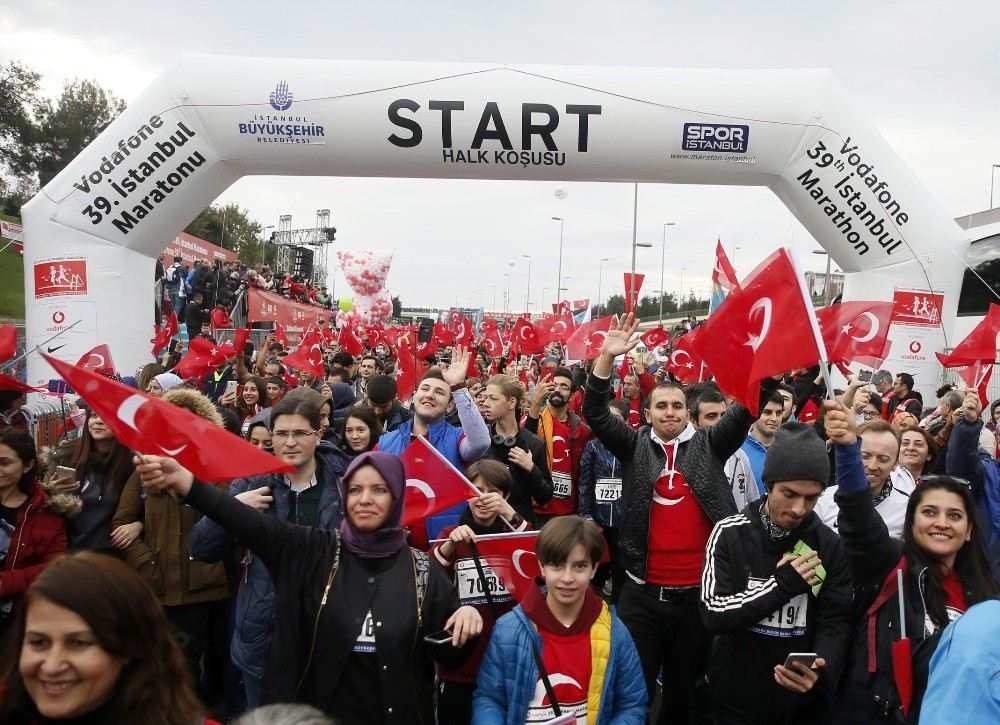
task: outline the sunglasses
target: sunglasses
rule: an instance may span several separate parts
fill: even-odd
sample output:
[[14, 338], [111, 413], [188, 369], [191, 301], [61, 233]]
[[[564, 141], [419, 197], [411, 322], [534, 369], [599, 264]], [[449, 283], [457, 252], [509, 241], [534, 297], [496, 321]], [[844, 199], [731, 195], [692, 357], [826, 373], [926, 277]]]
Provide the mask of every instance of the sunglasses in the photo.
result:
[[971, 491], [971, 482], [966, 479], [954, 476], [934, 474], [932, 475], [922, 476], [917, 479], [917, 485], [924, 483], [947, 482], [955, 484], [959, 484], [964, 486]]

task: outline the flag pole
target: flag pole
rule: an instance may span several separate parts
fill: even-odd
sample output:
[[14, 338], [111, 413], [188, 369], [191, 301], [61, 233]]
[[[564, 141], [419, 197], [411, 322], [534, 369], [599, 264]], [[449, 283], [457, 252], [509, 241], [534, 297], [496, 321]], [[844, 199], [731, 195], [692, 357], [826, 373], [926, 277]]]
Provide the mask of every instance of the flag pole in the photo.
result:
[[5, 369], [13, 366], [32, 352], [36, 350], [40, 350], [40, 348], [71, 329], [81, 322], [81, 320], [77, 320], [77, 321], [66, 327], [40, 343], [33, 348], [27, 349], [23, 354], [0, 365], [0, 369]]
[[820, 369], [826, 388], [826, 399], [835, 400], [834, 389], [828, 365], [827, 353], [809, 293], [806, 287], [804, 275], [794, 250], [785, 248], [794, 269], [799, 287], [802, 300], [806, 308], [811, 328], [819, 356]]

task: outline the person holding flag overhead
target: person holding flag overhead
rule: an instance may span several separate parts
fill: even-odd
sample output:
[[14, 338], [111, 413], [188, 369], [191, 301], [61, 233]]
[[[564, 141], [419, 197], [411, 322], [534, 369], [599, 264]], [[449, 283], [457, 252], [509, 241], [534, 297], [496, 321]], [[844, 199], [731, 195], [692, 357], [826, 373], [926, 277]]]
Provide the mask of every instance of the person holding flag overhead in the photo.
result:
[[[407, 482], [402, 462], [392, 454], [371, 450], [354, 459], [338, 485], [345, 516], [336, 530], [299, 526], [262, 513], [201, 482], [172, 458], [156, 456], [136, 457], [137, 469], [148, 489], [176, 494], [189, 506], [205, 513], [257, 553], [273, 578], [278, 603], [262, 693], [262, 703], [297, 702], [313, 705], [339, 720], [352, 723], [433, 723], [433, 660], [457, 667], [469, 650], [462, 647], [481, 632], [482, 618], [472, 606], [461, 606], [444, 571], [423, 552], [407, 546], [402, 523]], [[430, 644], [424, 637], [444, 629], [452, 633], [449, 642]]]
[[[835, 446], [838, 485], [839, 529], [855, 585], [855, 611], [865, 613], [856, 623], [853, 643], [834, 704], [833, 724], [867, 724], [885, 722], [917, 723], [929, 663], [943, 629], [974, 604], [999, 595], [991, 575], [979, 526], [974, 523], [976, 506], [968, 480], [947, 476], [925, 476], [912, 494], [907, 507], [902, 542], [891, 537], [873, 504], [861, 456], [861, 443], [855, 430], [853, 414], [839, 402], [826, 400], [825, 431]], [[894, 645], [901, 637], [911, 643], [912, 659], [894, 656]], [[907, 628], [901, 632], [900, 599]]]
[[[691, 425], [684, 391], [676, 383], [662, 382], [653, 391], [644, 414], [646, 424], [637, 432], [608, 411], [608, 393], [614, 359], [635, 347], [639, 338], [632, 339], [639, 325], [631, 314], [620, 323], [613, 323], [585, 387], [584, 412], [599, 440], [623, 463], [619, 555], [628, 576], [618, 601], [618, 611], [637, 644], [650, 699], [655, 695], [657, 671], [663, 670], [663, 697], [659, 723], [695, 723], [695, 683], [701, 679], [710, 639], [698, 612], [705, 547], [714, 523], [738, 513], [723, 465], [739, 448], [757, 415], [738, 403], [730, 406], [716, 425], [695, 430]], [[760, 405], [773, 394], [778, 381], [768, 377], [759, 386]]]

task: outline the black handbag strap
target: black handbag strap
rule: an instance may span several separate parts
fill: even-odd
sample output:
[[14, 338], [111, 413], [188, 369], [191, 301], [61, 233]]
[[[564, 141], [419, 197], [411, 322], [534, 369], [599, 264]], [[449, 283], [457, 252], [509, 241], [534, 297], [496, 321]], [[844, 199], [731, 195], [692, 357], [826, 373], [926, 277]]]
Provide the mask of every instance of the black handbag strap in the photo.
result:
[[[535, 663], [551, 705], [555, 717], [560, 717], [562, 713], [537, 646], [532, 637], [530, 641]], [[470, 542], [469, 546], [488, 605], [495, 621], [497, 617], [497, 609], [489, 585], [486, 579], [481, 558], [477, 548], [474, 542]]]

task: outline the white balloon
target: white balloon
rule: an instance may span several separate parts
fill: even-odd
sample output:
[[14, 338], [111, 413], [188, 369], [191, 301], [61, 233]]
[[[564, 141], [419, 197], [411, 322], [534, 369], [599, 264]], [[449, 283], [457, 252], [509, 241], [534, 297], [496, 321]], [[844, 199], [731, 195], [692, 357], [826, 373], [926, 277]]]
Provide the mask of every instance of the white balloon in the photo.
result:
[[568, 197], [568, 193], [565, 189], [561, 188], [557, 188], [554, 193], [556, 198], [562, 200]]

